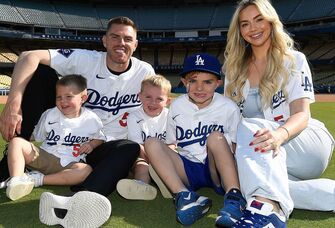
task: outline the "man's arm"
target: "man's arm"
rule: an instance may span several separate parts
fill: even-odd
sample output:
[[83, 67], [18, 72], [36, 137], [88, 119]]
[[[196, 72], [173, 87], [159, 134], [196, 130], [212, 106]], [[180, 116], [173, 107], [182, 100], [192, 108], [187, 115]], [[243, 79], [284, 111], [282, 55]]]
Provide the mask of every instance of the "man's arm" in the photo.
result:
[[0, 117], [0, 131], [3, 138], [7, 141], [11, 140], [17, 132], [19, 135], [21, 131], [22, 116], [21, 109], [21, 105], [24, 91], [33, 74], [36, 70], [39, 64], [50, 65], [50, 55], [48, 50], [36, 50], [30, 51], [22, 52], [19, 57], [13, 71], [10, 92], [8, 96], [7, 102]]

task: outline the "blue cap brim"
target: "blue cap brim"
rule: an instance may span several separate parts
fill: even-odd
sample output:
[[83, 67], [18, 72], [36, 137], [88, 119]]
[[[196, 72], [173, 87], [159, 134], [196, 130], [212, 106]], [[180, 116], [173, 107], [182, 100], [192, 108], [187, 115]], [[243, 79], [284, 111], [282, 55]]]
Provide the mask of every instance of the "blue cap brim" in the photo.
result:
[[201, 69], [193, 69], [188, 71], [184, 71], [178, 74], [181, 75], [179, 76], [185, 77], [185, 75], [191, 72], [197, 71], [201, 72], [205, 72], [214, 74], [218, 79], [221, 79], [222, 75], [221, 74], [217, 74], [217, 72], [209, 70]]

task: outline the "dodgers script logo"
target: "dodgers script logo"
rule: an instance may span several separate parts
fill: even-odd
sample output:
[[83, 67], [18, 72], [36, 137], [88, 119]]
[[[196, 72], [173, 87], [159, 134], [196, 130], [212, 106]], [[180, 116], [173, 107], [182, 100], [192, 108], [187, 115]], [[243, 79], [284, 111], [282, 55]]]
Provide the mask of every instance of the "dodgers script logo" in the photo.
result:
[[197, 65], [204, 65], [204, 59], [202, 59], [200, 55], [196, 55], [196, 58], [195, 65], [199, 66]]
[[128, 108], [136, 107], [141, 105], [138, 94], [126, 94], [121, 96], [120, 97], [119, 92], [116, 92], [114, 97], [111, 97], [103, 96], [97, 91], [93, 89], [88, 89], [88, 94], [89, 92], [88, 98], [85, 104], [86, 107], [92, 109], [100, 109], [108, 112], [112, 112], [113, 116], [118, 114], [120, 110]]
[[[79, 136], [73, 135], [70, 133], [64, 137], [63, 141], [64, 141], [61, 145], [69, 146], [73, 146], [75, 144], [80, 144], [88, 141], [90, 139], [86, 136]], [[48, 145], [56, 145], [59, 140], [60, 140], [60, 135], [56, 134], [54, 130], [51, 130], [47, 136], [46, 139]]]
[[284, 94], [282, 90], [279, 91], [273, 96], [272, 101], [272, 105], [273, 109], [275, 109], [280, 106], [280, 104], [286, 101], [285, 95]]
[[198, 143], [202, 146], [204, 146], [206, 142], [207, 137], [210, 133], [214, 131], [218, 131], [224, 134], [224, 127], [225, 126], [216, 124], [202, 125], [202, 122], [199, 122], [197, 127], [192, 130], [193, 129], [183, 129], [182, 127], [178, 126], [176, 128], [176, 136], [177, 140], [180, 141], [184, 140], [184, 142], [179, 142], [178, 146], [182, 148], [189, 145], [193, 144]]
[[160, 134], [156, 132], [154, 136], [146, 135], [146, 133], [142, 131], [141, 133], [143, 142], [147, 141], [145, 140], [152, 137], [153, 137], [157, 138], [161, 140], [165, 140], [166, 138], [166, 131], [164, 131], [164, 132]]

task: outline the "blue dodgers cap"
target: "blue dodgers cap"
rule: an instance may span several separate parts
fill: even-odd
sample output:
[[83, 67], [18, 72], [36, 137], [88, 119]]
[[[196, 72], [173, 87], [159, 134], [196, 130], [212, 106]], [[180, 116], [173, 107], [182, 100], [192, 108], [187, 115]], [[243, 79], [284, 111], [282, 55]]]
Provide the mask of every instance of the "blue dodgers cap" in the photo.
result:
[[183, 71], [179, 74], [183, 77], [188, 73], [193, 71], [197, 71], [208, 72], [213, 74], [217, 76], [218, 79], [221, 79], [221, 65], [218, 59], [215, 57], [211, 55], [204, 53], [199, 53], [190, 56], [185, 59], [183, 67]]

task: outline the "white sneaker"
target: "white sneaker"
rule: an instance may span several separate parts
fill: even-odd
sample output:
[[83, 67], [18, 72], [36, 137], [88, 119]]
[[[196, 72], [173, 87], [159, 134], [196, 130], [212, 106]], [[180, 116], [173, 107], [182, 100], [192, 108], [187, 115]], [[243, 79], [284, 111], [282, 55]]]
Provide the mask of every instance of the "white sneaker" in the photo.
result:
[[[39, 207], [39, 218], [41, 222], [47, 225], [54, 225], [59, 224], [65, 227], [77, 228], [94, 227], [99, 227], [103, 225], [109, 218], [111, 214], [112, 208], [109, 200], [104, 196], [94, 192], [84, 191], [80, 191], [75, 194], [71, 197], [58, 196], [49, 192], [45, 192], [41, 194], [40, 202]], [[64, 209], [68, 210], [64, 218], [59, 218], [55, 215], [54, 208]]]
[[157, 192], [156, 188], [148, 184], [143, 182], [143, 181], [131, 179], [123, 179], [119, 181], [118, 182], [116, 188], [119, 194], [123, 197], [127, 199], [134, 200], [152, 200], [156, 198]]
[[12, 177], [7, 183], [6, 194], [9, 199], [13, 200], [13, 201], [21, 198], [31, 193], [32, 190], [34, 186], [34, 183], [32, 179], [25, 174], [21, 175], [23, 176], [16, 177]]
[[151, 177], [157, 185], [161, 193], [164, 198], [173, 198], [172, 194], [160, 178], [156, 172], [150, 164], [149, 167], [149, 173]]
[[32, 171], [28, 173], [27, 172], [27, 176], [31, 178], [34, 182], [34, 187], [39, 187], [43, 185], [44, 174], [40, 173], [42, 172], [36, 171]]

